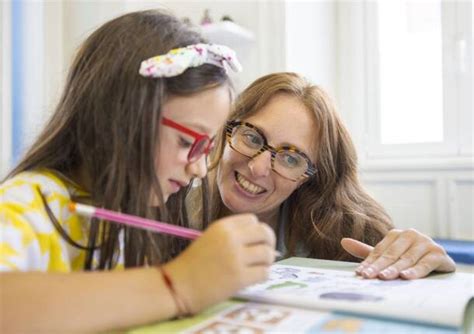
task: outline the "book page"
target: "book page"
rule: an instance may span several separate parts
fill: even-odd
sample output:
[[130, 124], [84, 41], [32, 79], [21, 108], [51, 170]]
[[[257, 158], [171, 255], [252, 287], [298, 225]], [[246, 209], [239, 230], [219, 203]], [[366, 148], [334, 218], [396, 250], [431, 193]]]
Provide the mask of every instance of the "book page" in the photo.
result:
[[383, 317], [455, 327], [462, 327], [464, 311], [469, 301], [474, 295], [474, 275], [462, 273], [435, 275], [423, 279], [413, 280], [394, 280], [386, 281], [375, 279], [364, 279], [351, 272], [335, 270], [311, 268], [276, 264], [272, 266], [270, 277], [266, 282], [249, 287], [239, 292], [237, 297], [252, 301], [293, 306], [311, 309], [343, 311], [366, 315]]
[[424, 334], [457, 334], [462, 333], [454, 328], [425, 325], [362, 317], [345, 314], [338, 314], [326, 311], [319, 311], [278, 305], [237, 301], [233, 300], [214, 306], [200, 314], [193, 317], [152, 324], [131, 330], [130, 334], [181, 333], [186, 334], [220, 334], [224, 333], [243, 334], [288, 333], [345, 333], [350, 334], [397, 333]]
[[235, 333], [256, 334], [282, 332], [294, 333], [295, 331], [301, 333], [309, 332], [325, 319], [329, 312], [324, 312], [294, 308], [276, 305], [270, 305], [254, 303], [239, 303], [234, 307], [230, 308], [199, 324], [182, 332], [188, 334], [204, 334]]
[[283, 306], [257, 303], [242, 303], [229, 308], [198, 324], [183, 331], [182, 334], [220, 334], [224, 333], [247, 334], [282, 333], [348, 333], [357, 334], [390, 332], [395, 333], [426, 334], [455, 334], [460, 332], [456, 330], [443, 327], [438, 327], [375, 319], [357, 317], [346, 315]]

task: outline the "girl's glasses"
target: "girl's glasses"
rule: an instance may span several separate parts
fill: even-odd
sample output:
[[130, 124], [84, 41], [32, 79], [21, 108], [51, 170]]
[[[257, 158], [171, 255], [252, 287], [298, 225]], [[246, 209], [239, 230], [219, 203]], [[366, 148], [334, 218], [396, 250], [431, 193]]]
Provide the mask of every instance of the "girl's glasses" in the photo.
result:
[[214, 145], [214, 139], [212, 139], [207, 135], [196, 132], [190, 129], [167, 118], [163, 117], [161, 123], [166, 126], [170, 127], [188, 135], [194, 137], [194, 141], [188, 154], [187, 158], [188, 162], [194, 162], [198, 160], [203, 154], [208, 155], [212, 149]]
[[258, 128], [249, 123], [237, 121], [229, 121], [226, 126], [226, 135], [227, 141], [231, 148], [237, 152], [252, 159], [265, 151], [271, 152], [271, 164], [272, 170], [283, 177], [293, 181], [297, 181], [302, 178], [306, 178], [315, 174], [316, 168], [307, 155], [300, 151], [296, 148], [291, 146], [282, 146], [275, 148], [269, 145], [266, 138]]

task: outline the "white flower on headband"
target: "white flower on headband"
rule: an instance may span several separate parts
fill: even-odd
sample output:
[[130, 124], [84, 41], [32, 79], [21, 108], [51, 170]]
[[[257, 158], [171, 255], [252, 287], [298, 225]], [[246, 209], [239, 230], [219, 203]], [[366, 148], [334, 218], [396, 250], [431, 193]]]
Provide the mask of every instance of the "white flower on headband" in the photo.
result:
[[151, 77], [155, 78], [164, 77], [172, 77], [182, 74], [187, 68], [199, 66], [205, 64], [210, 64], [224, 68], [230, 67], [234, 72], [240, 72], [242, 68], [238, 60], [234, 51], [228, 47], [223, 45], [209, 44], [197, 44], [170, 50], [168, 53], [150, 58], [141, 62], [139, 74], [145, 77]]

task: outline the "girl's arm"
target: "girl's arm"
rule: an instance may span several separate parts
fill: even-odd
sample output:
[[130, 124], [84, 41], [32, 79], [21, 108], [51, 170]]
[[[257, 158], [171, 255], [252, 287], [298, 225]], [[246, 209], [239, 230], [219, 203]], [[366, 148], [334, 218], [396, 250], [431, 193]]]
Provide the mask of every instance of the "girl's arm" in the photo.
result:
[[2, 273], [0, 277], [1, 288], [0, 296], [2, 315], [2, 332], [8, 333], [27, 332], [42, 332], [55, 331], [59, 332], [82, 331], [99, 331], [124, 328], [172, 317], [177, 311], [173, 300], [157, 268], [144, 268], [121, 271], [105, 272], [51, 273], [30, 272], [26, 273], [18, 272]]
[[210, 305], [230, 297], [241, 288], [260, 281], [267, 277], [268, 267], [274, 260], [275, 237], [272, 230], [253, 215], [247, 214], [227, 217], [212, 224], [200, 238], [195, 241], [177, 258], [163, 266], [173, 284], [176, 296], [173, 296], [159, 269], [155, 267], [131, 269], [120, 271], [67, 273], [13, 272], [0, 274], [1, 332], [41, 332], [102, 331], [127, 328], [167, 319], [177, 315], [178, 309], [175, 298], [185, 302], [187, 310], [195, 313]]

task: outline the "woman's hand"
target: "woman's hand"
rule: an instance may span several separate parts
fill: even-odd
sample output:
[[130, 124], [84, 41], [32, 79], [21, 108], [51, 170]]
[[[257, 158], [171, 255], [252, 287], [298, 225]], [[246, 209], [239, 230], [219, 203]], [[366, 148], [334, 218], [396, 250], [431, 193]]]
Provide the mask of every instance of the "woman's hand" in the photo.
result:
[[374, 248], [368, 245], [350, 238], [345, 238], [341, 240], [342, 247], [353, 256], [365, 259], [356, 270], [356, 274], [360, 275], [365, 278], [378, 278], [386, 280], [399, 278], [408, 279], [414, 279], [424, 277], [433, 271], [444, 272], [452, 272], [456, 269], [454, 261], [449, 257], [444, 249], [427, 236], [413, 229], [403, 230], [392, 229]]
[[252, 214], [241, 214], [224, 218], [211, 224], [202, 236], [195, 241], [179, 256], [164, 267], [172, 279], [178, 294], [188, 306], [192, 312], [197, 312], [205, 307], [228, 298], [244, 287], [264, 280], [268, 277], [269, 267], [275, 260], [275, 243], [276, 239], [273, 231], [267, 224], [259, 222], [256, 216]]

